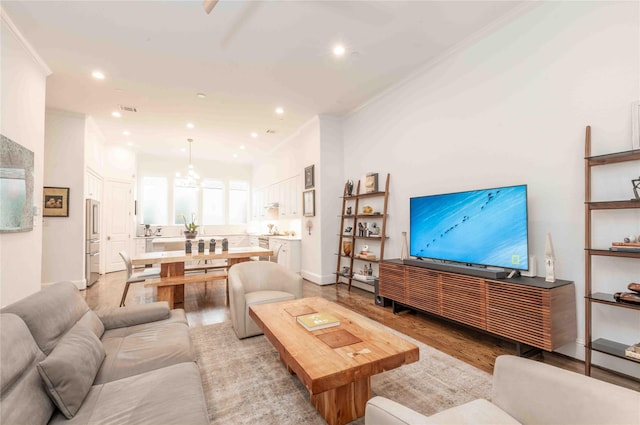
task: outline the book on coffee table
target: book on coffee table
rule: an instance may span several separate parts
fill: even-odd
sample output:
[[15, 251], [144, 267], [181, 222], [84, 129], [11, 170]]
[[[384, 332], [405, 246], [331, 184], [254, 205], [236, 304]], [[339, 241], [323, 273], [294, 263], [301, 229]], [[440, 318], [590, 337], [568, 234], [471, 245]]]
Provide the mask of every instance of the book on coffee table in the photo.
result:
[[640, 343], [637, 343], [625, 349], [625, 356], [638, 360], [640, 360]]
[[306, 330], [312, 331], [340, 325], [340, 320], [331, 314], [327, 313], [319, 312], [320, 313], [315, 313], [299, 316], [296, 318], [297, 322], [301, 324]]

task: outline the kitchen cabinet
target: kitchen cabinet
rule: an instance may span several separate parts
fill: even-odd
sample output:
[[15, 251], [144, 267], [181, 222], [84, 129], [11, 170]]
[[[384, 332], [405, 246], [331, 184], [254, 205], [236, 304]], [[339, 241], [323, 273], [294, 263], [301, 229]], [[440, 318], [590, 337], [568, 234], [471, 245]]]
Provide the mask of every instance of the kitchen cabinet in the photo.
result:
[[268, 211], [265, 206], [278, 203], [278, 218], [286, 219], [295, 218], [299, 218], [301, 214], [301, 176], [297, 175], [253, 192], [253, 201], [252, 216], [253, 220], [272, 219], [276, 218], [268, 216]]
[[103, 179], [91, 170], [87, 169], [85, 175], [85, 198], [97, 200], [102, 202], [103, 188]]
[[301, 273], [301, 239], [293, 239], [289, 237], [270, 236], [269, 239], [269, 249], [275, 253], [278, 252], [278, 263], [286, 267], [290, 270], [296, 273]]
[[285, 180], [279, 184], [279, 190], [280, 196], [279, 205], [280, 203], [279, 212], [281, 218], [295, 218], [300, 216], [300, 193], [301, 191], [299, 182], [301, 177], [298, 175]]
[[142, 238], [134, 238], [134, 250], [135, 256], [139, 256], [144, 253], [147, 252], [146, 247], [146, 239]]
[[253, 194], [252, 217], [255, 220], [260, 220], [264, 218], [265, 214], [265, 193], [264, 189], [258, 189], [260, 190], [255, 190]]

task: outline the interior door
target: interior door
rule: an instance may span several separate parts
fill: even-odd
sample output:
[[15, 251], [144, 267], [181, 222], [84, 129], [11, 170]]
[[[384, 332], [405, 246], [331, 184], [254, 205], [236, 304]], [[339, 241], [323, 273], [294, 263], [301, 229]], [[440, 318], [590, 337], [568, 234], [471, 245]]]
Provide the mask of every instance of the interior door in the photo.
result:
[[105, 204], [103, 207], [103, 215], [106, 221], [105, 256], [106, 272], [120, 271], [125, 269], [124, 263], [118, 253], [123, 250], [131, 253], [132, 241], [131, 236], [133, 200], [132, 192], [133, 186], [132, 182], [108, 180], [106, 184]]

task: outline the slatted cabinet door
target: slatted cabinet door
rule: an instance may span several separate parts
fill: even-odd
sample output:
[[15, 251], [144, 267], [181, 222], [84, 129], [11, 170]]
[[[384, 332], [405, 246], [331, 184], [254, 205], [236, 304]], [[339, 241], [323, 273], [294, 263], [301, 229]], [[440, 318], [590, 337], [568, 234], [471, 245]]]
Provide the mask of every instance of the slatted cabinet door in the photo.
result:
[[553, 350], [551, 338], [550, 292], [530, 287], [505, 283], [499, 283], [488, 281], [487, 286], [488, 291], [487, 330], [492, 332], [532, 346], [539, 347], [549, 351]]
[[445, 273], [441, 273], [442, 285], [442, 316], [482, 329], [486, 329], [486, 310], [485, 283], [484, 279], [476, 277]]
[[405, 279], [405, 269], [404, 265], [398, 265], [384, 262], [380, 263], [379, 272], [379, 295], [403, 304], [407, 302]]
[[439, 278], [439, 273], [428, 269], [412, 268], [407, 268], [407, 294], [408, 304], [427, 312], [442, 315], [441, 304], [441, 292]]

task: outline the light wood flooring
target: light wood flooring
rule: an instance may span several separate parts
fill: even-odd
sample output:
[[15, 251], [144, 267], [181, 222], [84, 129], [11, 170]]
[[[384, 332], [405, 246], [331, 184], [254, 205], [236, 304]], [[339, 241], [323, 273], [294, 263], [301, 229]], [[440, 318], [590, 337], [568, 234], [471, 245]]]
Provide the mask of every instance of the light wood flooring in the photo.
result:
[[[303, 288], [303, 296], [319, 296], [342, 305], [420, 341], [430, 346], [489, 373], [492, 373], [496, 357], [503, 354], [516, 354], [515, 344], [469, 328], [421, 313], [405, 312], [393, 315], [390, 307], [375, 306], [373, 294], [356, 288], [348, 291], [346, 285], [331, 285], [321, 286], [305, 281]], [[203, 284], [191, 284], [186, 286], [184, 307], [190, 326], [200, 326], [223, 322], [229, 320], [229, 310], [226, 304], [226, 293], [225, 280]], [[101, 275], [99, 281], [84, 291], [87, 302], [91, 308], [118, 307], [122, 294], [126, 275], [124, 271]], [[536, 360], [580, 373], [584, 373], [584, 363], [556, 353], [542, 352], [531, 357]], [[145, 303], [155, 301], [155, 288], [145, 288], [141, 282], [130, 285], [126, 301], [127, 305]], [[640, 382], [595, 367], [591, 374], [596, 378], [640, 391]]]

